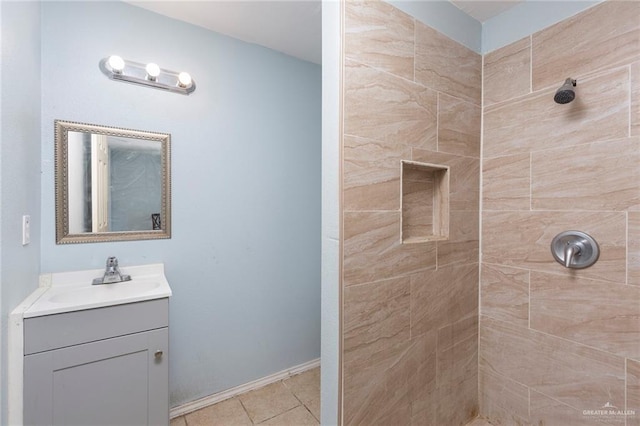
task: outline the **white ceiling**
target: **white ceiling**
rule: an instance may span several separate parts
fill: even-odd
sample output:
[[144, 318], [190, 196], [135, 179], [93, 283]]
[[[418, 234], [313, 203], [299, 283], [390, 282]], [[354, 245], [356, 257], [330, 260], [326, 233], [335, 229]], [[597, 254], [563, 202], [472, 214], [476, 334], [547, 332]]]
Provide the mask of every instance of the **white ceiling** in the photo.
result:
[[[321, 64], [321, 0], [251, 0], [231, 0], [225, 1], [215, 0], [183, 1], [149, 0], [123, 0], [140, 7], [251, 43], [257, 44], [317, 64]], [[516, 5], [520, 0], [487, 1], [483, 0], [451, 0], [453, 4], [478, 21], [482, 22]]]
[[224, 34], [243, 41], [260, 45], [301, 59], [319, 64], [321, 63], [321, 0], [274, 1], [270, 0], [247, 1], [243, 0], [229, 1], [210, 0], [197, 1], [135, 0], [124, 0], [129, 3], [158, 13]]
[[454, 5], [478, 21], [483, 22], [511, 8], [523, 0], [504, 0], [496, 1], [474, 0], [450, 0]]

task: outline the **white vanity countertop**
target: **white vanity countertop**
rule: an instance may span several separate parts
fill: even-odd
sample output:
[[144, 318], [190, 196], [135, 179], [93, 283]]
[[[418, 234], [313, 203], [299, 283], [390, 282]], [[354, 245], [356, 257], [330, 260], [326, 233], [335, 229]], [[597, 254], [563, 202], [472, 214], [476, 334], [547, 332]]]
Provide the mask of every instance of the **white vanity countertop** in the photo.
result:
[[36, 291], [39, 295], [33, 303], [23, 311], [23, 317], [26, 318], [89, 309], [170, 297], [172, 293], [164, 273], [164, 265], [160, 263], [140, 266], [120, 267], [120, 273], [131, 275], [131, 281], [110, 284], [92, 285], [93, 279], [104, 275], [104, 268], [91, 270], [44, 274], [40, 276], [40, 288]]

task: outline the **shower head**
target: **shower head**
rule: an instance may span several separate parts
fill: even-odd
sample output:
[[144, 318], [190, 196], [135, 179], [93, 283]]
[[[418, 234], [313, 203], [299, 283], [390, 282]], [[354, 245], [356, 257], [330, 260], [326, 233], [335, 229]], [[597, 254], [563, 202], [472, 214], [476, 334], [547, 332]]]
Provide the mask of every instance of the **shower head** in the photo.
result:
[[554, 101], [559, 104], [565, 104], [569, 103], [574, 100], [575, 96], [575, 92], [574, 88], [577, 82], [571, 78], [567, 78], [565, 82], [556, 92], [554, 97]]

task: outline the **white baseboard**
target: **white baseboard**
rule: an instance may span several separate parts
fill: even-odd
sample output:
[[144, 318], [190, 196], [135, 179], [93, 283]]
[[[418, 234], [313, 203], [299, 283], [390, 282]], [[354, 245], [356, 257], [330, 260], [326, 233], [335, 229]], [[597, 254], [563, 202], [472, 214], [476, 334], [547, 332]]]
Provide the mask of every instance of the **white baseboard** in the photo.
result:
[[248, 383], [231, 388], [227, 390], [223, 391], [174, 407], [170, 409], [170, 418], [172, 419], [198, 410], [236, 396], [243, 393], [260, 388], [265, 386], [320, 366], [320, 358], [310, 361], [267, 376]]

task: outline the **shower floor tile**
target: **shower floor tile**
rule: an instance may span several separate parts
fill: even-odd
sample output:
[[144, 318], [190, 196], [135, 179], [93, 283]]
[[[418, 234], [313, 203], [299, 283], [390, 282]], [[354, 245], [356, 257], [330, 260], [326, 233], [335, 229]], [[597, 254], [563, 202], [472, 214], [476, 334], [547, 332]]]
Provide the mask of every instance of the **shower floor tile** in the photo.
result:
[[286, 426], [319, 425], [320, 397], [320, 368], [316, 368], [283, 380], [201, 409], [197, 411], [172, 419], [171, 426], [238, 425], [259, 425]]

